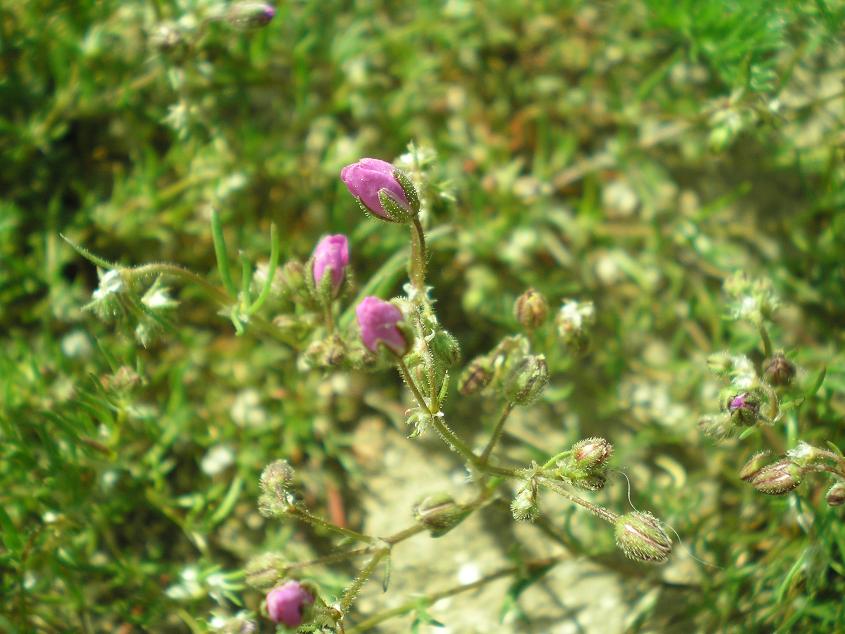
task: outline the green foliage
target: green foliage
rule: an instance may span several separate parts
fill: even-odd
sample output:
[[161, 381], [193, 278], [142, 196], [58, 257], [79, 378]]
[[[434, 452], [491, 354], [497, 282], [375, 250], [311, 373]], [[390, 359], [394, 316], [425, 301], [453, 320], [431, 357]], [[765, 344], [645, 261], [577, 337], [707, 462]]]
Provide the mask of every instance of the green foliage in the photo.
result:
[[[512, 302], [530, 286], [544, 294], [553, 314], [564, 299], [594, 302], [596, 319], [585, 356], [576, 359], [556, 342], [554, 319], [530, 335], [556, 351], [546, 357], [551, 382], [531, 415], [513, 421], [515, 461], [541, 460], [591, 434], [613, 440], [616, 466], [630, 475], [632, 503], [653, 510], [678, 531], [695, 555], [721, 568], [669, 568], [656, 600], [631, 620], [646, 629], [830, 632], [843, 622], [845, 539], [841, 508], [827, 508], [823, 491], [807, 488], [783, 498], [762, 498], [735, 476], [759, 437], [717, 447], [697, 431], [696, 419], [721, 405], [704, 357], [725, 348], [762, 362], [756, 329], [727, 323], [722, 281], [738, 270], [769, 278], [785, 304], [771, 331], [813, 387], [776, 428], [786, 443], [835, 441], [845, 410], [845, 357], [843, 353], [845, 202], [842, 1], [545, 2], [283, 3], [269, 26], [249, 33], [230, 29], [208, 0], [86, 1], [13, 2], [0, 5], [0, 542], [0, 628], [4, 631], [209, 631], [244, 609], [258, 614], [262, 597], [242, 584], [243, 562], [267, 550], [302, 560], [329, 553], [326, 540], [269, 524], [257, 513], [258, 475], [266, 464], [282, 457], [297, 465], [310, 506], [342, 513], [351, 527], [362, 526], [373, 456], [359, 436], [374, 419], [391, 426], [404, 409], [399, 381], [299, 369], [289, 346], [249, 329], [238, 338], [227, 315], [196, 286], [168, 287], [178, 304], [144, 347], [84, 309], [98, 285], [98, 271], [62, 240], [60, 234], [123, 266], [173, 261], [220, 286], [210, 221], [216, 208], [230, 253], [266, 261], [272, 223], [279, 228], [281, 260], [307, 258], [320, 234], [348, 232], [358, 292], [392, 296], [404, 283], [407, 233], [364, 219], [338, 179], [339, 168], [368, 154], [393, 161], [414, 141], [412, 161], [427, 173], [431, 260], [438, 311], [468, 362], [517, 329]], [[550, 519], [562, 543], [602, 563], [613, 550], [612, 537], [592, 536], [593, 520], [559, 513]], [[467, 437], [486, 438], [478, 399], [454, 397], [450, 404]], [[414, 620], [388, 622], [385, 632], [450, 623], [439, 607], [420, 600]], [[503, 609], [512, 612], [539, 587], [542, 570], [514, 582]], [[340, 592], [352, 568], [314, 573], [327, 597]], [[620, 509], [628, 503], [622, 485], [596, 495]], [[644, 576], [614, 564], [620, 578]], [[391, 593], [403, 578], [396, 568]]]

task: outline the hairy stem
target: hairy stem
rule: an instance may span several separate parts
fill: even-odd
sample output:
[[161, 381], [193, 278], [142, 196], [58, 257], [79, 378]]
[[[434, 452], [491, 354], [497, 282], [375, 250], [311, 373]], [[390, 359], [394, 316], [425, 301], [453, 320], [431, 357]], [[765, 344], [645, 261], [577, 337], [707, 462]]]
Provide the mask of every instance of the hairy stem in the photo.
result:
[[514, 404], [510, 402], [506, 402], [499, 419], [497, 422], [492, 435], [487, 445], [483, 451], [480, 458], [480, 464], [486, 465], [491, 453], [499, 441], [504, 430], [504, 426], [508, 417], [513, 409]]
[[572, 493], [559, 483], [545, 478], [538, 478], [539, 483], [553, 490], [561, 496], [586, 509], [597, 517], [610, 523], [614, 523], [618, 519], [619, 515], [608, 509], [594, 504]]
[[299, 506], [294, 506], [289, 510], [289, 514], [316, 527], [322, 528], [338, 535], [367, 543], [372, 543], [375, 538], [371, 536], [343, 527], [338, 526], [314, 514]]
[[564, 556], [525, 561], [521, 566], [512, 566], [498, 570], [472, 583], [459, 585], [414, 599], [394, 608], [384, 611], [369, 617], [347, 631], [347, 634], [358, 634], [370, 630], [381, 623], [390, 619], [410, 612], [422, 605], [431, 605], [442, 599], [479, 588], [499, 579], [523, 573], [530, 574], [539, 569], [553, 565], [564, 560]]
[[771, 358], [773, 354], [773, 348], [772, 343], [765, 324], [762, 321], [759, 325], [759, 331], [763, 346], [764, 354], [767, 359]]
[[412, 284], [418, 294], [418, 299], [425, 297], [426, 258], [427, 258], [425, 238], [424, 231], [417, 215], [414, 215], [411, 230], [411, 256], [409, 266], [409, 275]]
[[345, 613], [349, 609], [361, 588], [371, 575], [381, 561], [390, 551], [390, 547], [382, 547], [376, 551], [372, 557], [345, 591], [340, 602], [340, 610]]
[[420, 408], [427, 412], [430, 420], [432, 424], [446, 443], [458, 453], [462, 455], [471, 465], [479, 465], [479, 459], [468, 445], [449, 428], [441, 418], [438, 412], [433, 412], [425, 400], [412, 378], [406, 364], [400, 355], [395, 355], [400, 372], [416, 400]]

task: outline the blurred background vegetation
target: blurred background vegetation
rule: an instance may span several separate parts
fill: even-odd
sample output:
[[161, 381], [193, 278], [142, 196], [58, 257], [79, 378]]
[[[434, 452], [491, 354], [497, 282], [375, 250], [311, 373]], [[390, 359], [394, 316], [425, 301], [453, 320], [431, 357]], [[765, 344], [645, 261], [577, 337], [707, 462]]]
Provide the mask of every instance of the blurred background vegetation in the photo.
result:
[[[795, 419], [803, 440], [841, 442], [845, 407], [845, 265], [845, 53], [842, 0], [435, 1], [282, 2], [266, 28], [245, 32], [212, 17], [221, 5], [204, 0], [0, 2], [0, 629], [10, 632], [208, 631], [242, 608], [257, 610], [262, 596], [244, 586], [241, 570], [247, 558], [268, 550], [319, 555], [329, 543], [299, 527], [270, 525], [256, 513], [257, 477], [265, 463], [284, 456], [299, 466], [311, 506], [343, 513], [352, 527], [364, 521], [355, 501], [368, 494], [362, 470], [368, 455], [354, 441], [360, 419], [400, 407], [401, 386], [394, 375], [300, 373], [292, 350], [249, 333], [240, 338], [196, 288], [176, 289], [175, 327], [145, 348], [83, 309], [97, 285], [97, 270], [61, 241], [61, 234], [124, 266], [172, 260], [216, 281], [208, 210], [220, 209], [230, 243], [254, 259], [266, 258], [270, 221], [282, 228], [282, 257], [307, 257], [321, 233], [349, 233], [359, 284], [406, 244], [406, 234], [364, 219], [337, 176], [341, 167], [365, 155], [394, 160], [412, 143], [435, 154], [430, 175], [437, 188], [429, 225], [450, 227], [433, 245], [433, 281], [441, 317], [472, 359], [515, 328], [510, 306], [529, 285], [556, 301], [566, 296], [595, 301], [598, 320], [592, 352], [585, 359], [554, 358], [552, 384], [531, 425], [555, 428], [572, 442], [591, 433], [608, 436], [616, 446], [615, 464], [631, 478], [633, 503], [651, 509], [676, 528], [695, 555], [716, 564], [673, 586], [659, 569], [639, 570], [652, 597], [628, 624], [631, 631], [837, 631], [845, 627], [845, 533], [840, 510], [827, 508], [819, 485], [782, 498], [765, 498], [737, 480], [736, 469], [761, 442], [757, 437], [715, 445], [695, 427], [700, 414], [718, 409], [718, 386], [707, 375], [706, 354], [723, 348], [754, 354], [757, 333], [727, 321], [722, 281], [737, 270], [772, 281], [784, 304], [772, 335], [808, 374], [827, 367], [826, 382]], [[575, 555], [615, 557], [611, 534], [599, 530]], [[453, 402], [467, 435], [481, 429], [478, 402]], [[628, 491], [620, 484], [600, 493], [602, 502], [624, 508]], [[350, 579], [343, 566], [321, 574], [329, 589]], [[590, 528], [595, 520], [578, 515], [567, 520]], [[392, 510], [406, 526], [406, 508]]]

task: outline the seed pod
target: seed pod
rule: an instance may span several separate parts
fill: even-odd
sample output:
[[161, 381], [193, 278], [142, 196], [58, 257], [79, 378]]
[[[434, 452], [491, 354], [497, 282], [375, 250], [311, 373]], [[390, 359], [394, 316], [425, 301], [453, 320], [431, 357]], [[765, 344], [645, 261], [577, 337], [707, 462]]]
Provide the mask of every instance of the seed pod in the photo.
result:
[[514, 519], [521, 521], [534, 521], [539, 515], [539, 508], [537, 503], [538, 489], [537, 484], [533, 479], [524, 483], [519, 487], [511, 504], [511, 509]]
[[786, 386], [790, 384], [796, 373], [796, 367], [789, 361], [788, 361], [782, 352], [778, 352], [770, 359], [765, 364], [763, 375], [765, 380], [772, 386]]
[[766, 464], [769, 460], [771, 452], [767, 450], [763, 450], [754, 454], [745, 464], [740, 470], [739, 475], [740, 479], [749, 483], [753, 478]]
[[448, 493], [439, 493], [424, 497], [414, 505], [413, 512], [415, 520], [427, 528], [431, 536], [436, 538], [446, 534], [464, 520], [471, 511], [459, 504]]
[[650, 513], [644, 512], [634, 512], [618, 517], [615, 523], [615, 530], [616, 544], [628, 558], [644, 562], [663, 563], [667, 561], [672, 549], [672, 542], [666, 533], [660, 521]]
[[759, 469], [748, 481], [757, 490], [768, 495], [782, 495], [791, 491], [800, 485], [803, 473], [801, 468], [791, 460], [786, 457]]
[[506, 378], [504, 387], [506, 396], [510, 402], [522, 405], [529, 405], [539, 398], [548, 382], [549, 376], [547, 364], [544, 355], [529, 355], [524, 358], [515, 366], [511, 370]]
[[845, 501], [845, 482], [841, 481], [838, 481], [831, 486], [826, 495], [826, 501], [829, 506], [833, 507], [842, 505]]
[[459, 393], [465, 396], [479, 392], [492, 382], [493, 374], [490, 361], [487, 357], [478, 357], [471, 362], [465, 369], [460, 376], [458, 386]]
[[547, 301], [539, 292], [531, 288], [518, 297], [514, 305], [514, 314], [517, 320], [524, 328], [530, 332], [536, 329], [544, 323], [548, 315], [549, 310]]

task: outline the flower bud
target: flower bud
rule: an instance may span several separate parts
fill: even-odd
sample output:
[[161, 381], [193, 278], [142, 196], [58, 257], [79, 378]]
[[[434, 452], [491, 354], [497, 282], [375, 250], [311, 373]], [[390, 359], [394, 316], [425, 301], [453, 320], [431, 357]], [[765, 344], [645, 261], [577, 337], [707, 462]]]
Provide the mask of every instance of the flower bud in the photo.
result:
[[800, 485], [803, 473], [802, 469], [789, 458], [783, 458], [760, 469], [747, 480], [756, 490], [769, 495], [782, 495], [791, 491]]
[[542, 294], [531, 288], [518, 297], [514, 305], [514, 315], [518, 322], [529, 332], [535, 330], [545, 322], [549, 311], [548, 304]]
[[475, 359], [467, 366], [459, 377], [458, 386], [459, 393], [465, 396], [476, 393], [485, 388], [491, 382], [493, 375], [490, 360], [486, 357], [481, 356]]
[[701, 417], [698, 422], [699, 429], [706, 435], [712, 438], [720, 439], [728, 437], [735, 428], [731, 417], [728, 413], [724, 412], [716, 415], [706, 415]]
[[786, 359], [782, 352], [778, 352], [764, 364], [763, 377], [769, 384], [776, 387], [789, 385], [796, 374], [796, 369], [794, 365]]
[[406, 176], [389, 163], [378, 159], [364, 158], [356, 163], [345, 166], [341, 172], [341, 179], [365, 212], [383, 220], [405, 224], [409, 223], [416, 212], [416, 193]]
[[428, 346], [434, 358], [436, 364], [445, 369], [451, 368], [459, 362], [461, 357], [460, 345], [455, 337], [451, 333], [439, 327], [428, 342]]
[[512, 404], [529, 405], [539, 398], [548, 382], [549, 376], [547, 364], [544, 355], [528, 355], [512, 368], [505, 380], [504, 388], [506, 397]]
[[314, 603], [315, 597], [300, 582], [291, 580], [269, 592], [266, 599], [267, 611], [271, 620], [291, 628], [300, 627], [306, 619], [308, 607]]
[[538, 489], [536, 482], [532, 479], [520, 485], [511, 504], [511, 509], [514, 519], [521, 521], [534, 521], [539, 515], [539, 508], [537, 503]]
[[711, 371], [718, 376], [727, 376], [733, 368], [733, 362], [731, 354], [725, 351], [720, 351], [722, 352], [713, 353], [708, 356], [706, 362]]
[[663, 563], [667, 561], [672, 549], [672, 542], [666, 533], [660, 521], [650, 513], [637, 511], [620, 516], [615, 520], [615, 530], [616, 544], [628, 558], [638, 561], [645, 562]]
[[258, 556], [251, 560], [246, 567], [245, 572], [247, 584], [260, 590], [263, 590], [275, 586], [287, 573], [290, 564], [285, 558], [278, 554], [274, 553], [267, 553]]
[[282, 267], [281, 274], [281, 281], [283, 292], [295, 302], [308, 304], [313, 302], [313, 301], [306, 278], [305, 266], [300, 262], [296, 260], [290, 260]]
[[742, 392], [729, 398], [727, 404], [727, 409], [733, 420], [742, 425], [753, 425], [759, 420], [760, 404], [758, 399], [751, 392]]
[[572, 485], [589, 490], [597, 490], [603, 488], [606, 481], [605, 475], [607, 463], [613, 452], [613, 447], [606, 439], [595, 437], [579, 441], [571, 449], [568, 456], [558, 464], [557, 475], [569, 481]]
[[327, 236], [320, 240], [316, 246], [312, 258], [312, 274], [314, 283], [319, 293], [324, 283], [329, 286], [330, 292], [326, 294], [333, 298], [337, 296], [343, 282], [349, 260], [349, 249], [347, 236], [340, 234]]
[[278, 460], [265, 467], [260, 477], [259, 483], [262, 493], [259, 499], [259, 511], [266, 516], [274, 516], [284, 514], [294, 504], [294, 497], [291, 490], [295, 472], [286, 460]]
[[767, 450], [763, 450], [754, 454], [745, 464], [740, 470], [739, 475], [740, 479], [749, 483], [753, 478], [769, 461], [771, 452]]
[[593, 437], [577, 442], [572, 448], [571, 457], [576, 467], [585, 471], [591, 472], [601, 468], [605, 467], [613, 452], [613, 446], [606, 439], [598, 437]]
[[826, 495], [826, 501], [829, 506], [833, 507], [842, 505], [845, 501], [845, 482], [841, 481], [838, 481], [831, 486]]
[[368, 296], [356, 307], [356, 315], [359, 325], [363, 343], [371, 352], [376, 352], [380, 343], [382, 343], [399, 355], [405, 355], [411, 347], [407, 337], [397, 326], [403, 319], [403, 315], [400, 309], [394, 305], [373, 296]]
[[426, 527], [432, 537], [441, 537], [458, 525], [469, 515], [471, 511], [458, 503], [448, 493], [440, 493], [424, 497], [413, 506], [413, 514], [416, 521]]
[[276, 11], [274, 7], [266, 3], [260, 2], [242, 1], [231, 4], [225, 14], [225, 18], [228, 23], [235, 28], [241, 30], [251, 30], [261, 28], [265, 26], [274, 18]]

